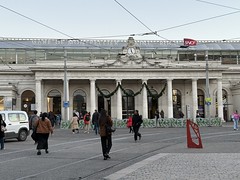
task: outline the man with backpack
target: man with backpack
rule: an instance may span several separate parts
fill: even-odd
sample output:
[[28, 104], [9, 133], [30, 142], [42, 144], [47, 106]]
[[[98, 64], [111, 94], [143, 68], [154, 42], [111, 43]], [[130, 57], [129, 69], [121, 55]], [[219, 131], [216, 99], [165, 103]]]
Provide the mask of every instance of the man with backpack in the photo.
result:
[[29, 121], [29, 129], [32, 130], [33, 130], [35, 122], [39, 119], [39, 116], [37, 115], [38, 111], [36, 110], [34, 110], [33, 113], [34, 114], [30, 116]]

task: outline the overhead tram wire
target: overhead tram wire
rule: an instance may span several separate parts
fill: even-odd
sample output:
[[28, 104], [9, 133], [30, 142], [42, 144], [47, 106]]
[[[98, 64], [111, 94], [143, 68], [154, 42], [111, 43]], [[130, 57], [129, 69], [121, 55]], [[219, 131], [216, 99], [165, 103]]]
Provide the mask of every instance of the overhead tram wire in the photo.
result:
[[[238, 11], [231, 13], [229, 13], [208, 18], [192, 22], [183, 24], [181, 25], [171, 27], [156, 31], [153, 31], [141, 21], [129, 11], [124, 7], [117, 1], [115, 0], [116, 4], [117, 3], [129, 13], [143, 25], [149, 30], [152, 32], [143, 33], [139, 33], [127, 35], [120, 35], [121, 37], [126, 36], [137, 36], [152, 35], [156, 35], [168, 41], [172, 41], [166, 38], [162, 37], [157, 34], [157, 32], [163, 31], [189, 25], [208, 20], [225, 16], [229, 15], [240, 12]], [[79, 40], [84, 43], [92, 46], [97, 48], [107, 50], [99, 46], [94, 45], [90, 43], [85, 43], [87, 42], [82, 41], [82, 39], [73, 38], [72, 36], [67, 35], [67, 34], [60, 31], [56, 29], [46, 25], [33, 19], [19, 13], [11, 9], [4, 6], [0, 5], [0, 7], [4, 8], [19, 15], [32, 21], [57, 32], [71, 38], [71, 39], [75, 40]], [[118, 36], [105, 36], [101, 37], [94, 37], [96, 38], [113, 37], [120, 37]], [[231, 8], [232, 7], [224, 6], [225, 7]], [[231, 9], [235, 9], [237, 8], [233, 8]], [[109, 51], [108, 48], [107, 51]], [[58, 56], [61, 57], [63, 56]], [[219, 6], [221, 6], [220, 4]], [[94, 38], [93, 36], [92, 38]], [[87, 39], [86, 37], [85, 39]]]
[[127, 9], [120, 3], [116, 0], [113, 0], [126, 11], [139, 22], [151, 32], [145, 33], [145, 35], [149, 35], [152, 34], [157, 36], [163, 39], [168, 40], [168, 39], [161, 36], [157, 34], [157, 31], [154, 31], [151, 29], [146, 25], [139, 19]]
[[38, 21], [33, 19], [18, 12], [4, 6], [0, 4], [0, 8], [1, 7], [16, 14], [25, 18], [36, 23], [45, 27], [61, 34], [71, 39], [68, 40], [78, 40], [85, 44], [89, 45], [93, 47], [97, 47], [97, 48], [109, 51], [108, 49], [105, 49], [99, 46], [89, 43], [86, 42], [81, 39], [75, 38], [63, 32], [49, 26]]
[[237, 8], [229, 6], [219, 4], [206, 1], [202, 0], [196, 0], [196, 1], [204, 3], [213, 5], [226, 8], [237, 10], [240, 10], [239, 8]]

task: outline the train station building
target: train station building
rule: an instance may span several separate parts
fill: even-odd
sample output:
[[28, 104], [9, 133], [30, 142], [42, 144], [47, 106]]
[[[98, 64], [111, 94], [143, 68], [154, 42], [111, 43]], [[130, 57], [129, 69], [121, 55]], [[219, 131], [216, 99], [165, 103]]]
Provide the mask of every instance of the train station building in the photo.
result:
[[164, 40], [135, 40], [132, 36], [125, 40], [71, 39], [38, 39], [0, 38], [0, 110], [24, 110], [30, 114], [35, 108], [39, 112], [49, 112], [60, 113], [68, 121], [74, 111], [83, 112], [87, 111], [93, 113], [95, 109], [99, 110], [103, 108], [107, 110], [111, 117], [117, 119], [124, 119], [131, 115], [136, 108], [144, 118], [153, 119], [156, 110], [163, 110], [165, 118], [178, 118], [178, 110], [182, 111], [186, 118], [195, 118], [198, 113], [200, 117], [218, 117], [228, 122], [233, 111], [240, 110], [240, 64], [239, 60], [240, 46], [240, 41], [199, 41], [194, 45], [185, 46], [183, 40], [170, 41]]

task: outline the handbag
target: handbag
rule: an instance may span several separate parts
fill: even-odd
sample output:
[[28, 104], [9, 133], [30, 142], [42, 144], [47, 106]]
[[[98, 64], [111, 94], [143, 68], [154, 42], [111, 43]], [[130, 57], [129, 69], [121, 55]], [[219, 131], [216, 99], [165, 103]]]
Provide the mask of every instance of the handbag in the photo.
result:
[[3, 132], [7, 131], [6, 126], [5, 128], [2, 124], [1, 127], [1, 131]]
[[106, 130], [107, 134], [111, 134], [111, 133], [116, 131], [116, 129], [108, 125], [106, 125]]
[[35, 129], [34, 127], [32, 134], [31, 133], [31, 138], [36, 142], [38, 139], [37, 128], [39, 123], [39, 121], [37, 125]]

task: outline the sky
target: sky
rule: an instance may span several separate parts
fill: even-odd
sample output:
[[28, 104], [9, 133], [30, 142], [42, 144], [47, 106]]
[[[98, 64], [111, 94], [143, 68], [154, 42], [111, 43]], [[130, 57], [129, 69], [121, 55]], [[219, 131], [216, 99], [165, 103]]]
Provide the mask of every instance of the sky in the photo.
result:
[[197, 40], [240, 40], [240, 0], [172, 0], [0, 0], [0, 38], [48, 38], [67, 39], [71, 38], [82, 39], [94, 38], [109, 39], [121, 39], [125, 40], [131, 35], [135, 34], [134, 39], [139, 40], [181, 40], [184, 38], [191, 38]]

